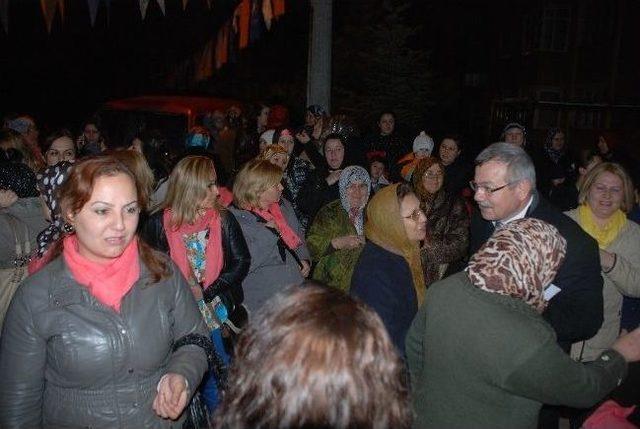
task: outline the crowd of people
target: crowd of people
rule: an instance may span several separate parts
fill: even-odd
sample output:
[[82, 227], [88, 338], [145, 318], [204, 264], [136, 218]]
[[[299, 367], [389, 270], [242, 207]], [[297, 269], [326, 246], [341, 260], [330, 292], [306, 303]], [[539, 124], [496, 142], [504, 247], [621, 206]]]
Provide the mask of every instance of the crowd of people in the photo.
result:
[[[394, 112], [381, 112], [373, 134], [360, 135], [354, 121], [344, 115], [329, 116], [321, 106], [308, 106], [304, 125], [292, 126], [287, 107], [258, 105], [250, 115], [235, 107], [206, 116], [179, 142], [171, 142], [155, 130], [139, 130], [110, 140], [96, 118], [86, 121], [77, 136], [62, 128], [41, 139], [34, 119], [25, 115], [8, 118], [0, 132], [0, 234], [7, 245], [0, 250], [0, 427], [367, 428], [556, 428], [562, 415], [576, 428], [628, 427], [594, 421], [594, 413], [640, 403], [637, 392], [620, 391], [638, 382], [640, 354], [640, 215], [636, 165], [611, 134], [601, 133], [593, 144], [574, 152], [563, 130], [553, 127], [539, 147], [528, 140], [525, 126], [509, 122], [495, 143], [487, 145], [471, 161], [461, 135], [447, 132], [437, 143], [425, 130], [408, 139], [397, 133]], [[628, 412], [624, 423], [640, 422], [640, 413]]]

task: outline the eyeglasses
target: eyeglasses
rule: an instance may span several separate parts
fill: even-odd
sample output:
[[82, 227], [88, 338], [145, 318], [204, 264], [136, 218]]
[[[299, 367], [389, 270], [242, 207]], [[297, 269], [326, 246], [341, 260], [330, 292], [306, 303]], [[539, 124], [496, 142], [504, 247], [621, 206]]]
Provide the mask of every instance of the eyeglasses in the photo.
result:
[[417, 222], [420, 220], [421, 216], [425, 216], [423, 211], [419, 208], [416, 208], [412, 213], [407, 216], [401, 216], [405, 219], [409, 219], [415, 222]]
[[515, 181], [509, 182], [504, 185], [498, 187], [492, 188], [488, 186], [484, 185], [479, 185], [474, 181], [470, 181], [469, 184], [471, 188], [474, 192], [482, 191], [490, 195], [507, 187], [518, 182], [519, 181]]
[[443, 177], [443, 174], [441, 173], [425, 172], [423, 176], [424, 178], [433, 179], [437, 179]]

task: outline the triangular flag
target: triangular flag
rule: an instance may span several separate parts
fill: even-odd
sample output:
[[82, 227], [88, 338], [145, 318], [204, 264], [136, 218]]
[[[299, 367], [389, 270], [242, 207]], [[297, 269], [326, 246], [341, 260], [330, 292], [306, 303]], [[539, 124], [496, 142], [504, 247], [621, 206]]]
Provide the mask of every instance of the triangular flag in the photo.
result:
[[146, 15], [149, 3], [150, 0], [139, 0], [139, 5], [141, 14], [143, 21], [146, 17]]
[[273, 12], [272, 7], [271, 0], [263, 0], [262, 5], [262, 11], [265, 23], [267, 30], [270, 30], [271, 24], [273, 17]]
[[194, 62], [195, 66], [194, 74], [194, 78], [195, 82], [204, 80], [210, 77], [213, 73], [214, 42], [211, 38], [206, 44], [201, 52], [197, 54]]
[[157, 0], [157, 2], [160, 8], [163, 15], [166, 16], [166, 9], [165, 0]]
[[55, 17], [56, 12], [59, 8], [61, 16], [61, 19], [64, 19], [64, 0], [40, 0], [40, 4], [45, 21], [48, 33], [49, 32], [50, 34], [53, 21]]
[[239, 48], [242, 49], [247, 47], [249, 42], [249, 31], [251, 15], [251, 0], [242, 0], [242, 2], [238, 5], [236, 10], [238, 14], [239, 18], [238, 22], [240, 28], [235, 30], [239, 32]]
[[8, 19], [9, 19], [8, 15], [9, 9], [9, 0], [0, 0], [0, 21], [5, 32], [6, 33], [8, 34], [9, 24]]
[[91, 26], [93, 27], [95, 24], [96, 19], [98, 10], [98, 5], [99, 7], [100, 0], [87, 0], [89, 11]]

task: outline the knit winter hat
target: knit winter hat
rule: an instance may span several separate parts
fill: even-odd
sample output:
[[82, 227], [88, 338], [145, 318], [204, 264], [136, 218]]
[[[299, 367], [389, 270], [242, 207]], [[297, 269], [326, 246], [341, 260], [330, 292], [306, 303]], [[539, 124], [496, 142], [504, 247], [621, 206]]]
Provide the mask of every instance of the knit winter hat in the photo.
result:
[[414, 139], [413, 144], [413, 152], [416, 153], [421, 150], [425, 150], [430, 156], [434, 146], [434, 142], [432, 138], [423, 131], [421, 131], [419, 135]]

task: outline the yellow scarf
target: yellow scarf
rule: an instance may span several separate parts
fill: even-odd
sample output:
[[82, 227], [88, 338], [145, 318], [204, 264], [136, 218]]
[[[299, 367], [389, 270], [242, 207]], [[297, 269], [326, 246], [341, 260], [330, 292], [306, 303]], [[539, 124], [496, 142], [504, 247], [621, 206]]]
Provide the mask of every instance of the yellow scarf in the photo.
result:
[[400, 208], [396, 192], [397, 185], [389, 185], [377, 192], [367, 206], [367, 218], [365, 226], [365, 236], [374, 243], [386, 249], [394, 249], [402, 255], [408, 264], [412, 275], [414, 288], [416, 292], [419, 308], [423, 303], [426, 290], [421, 262], [419, 244], [411, 241], [407, 237], [401, 217]]
[[615, 240], [622, 229], [627, 224], [627, 219], [624, 213], [619, 209], [612, 215], [604, 227], [600, 227], [596, 222], [593, 214], [588, 204], [578, 206], [577, 217], [579, 225], [592, 237], [597, 240], [598, 244], [601, 249], [605, 249]]

